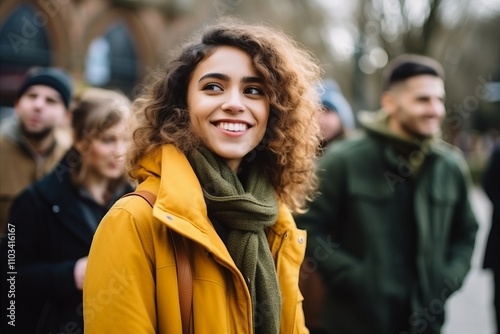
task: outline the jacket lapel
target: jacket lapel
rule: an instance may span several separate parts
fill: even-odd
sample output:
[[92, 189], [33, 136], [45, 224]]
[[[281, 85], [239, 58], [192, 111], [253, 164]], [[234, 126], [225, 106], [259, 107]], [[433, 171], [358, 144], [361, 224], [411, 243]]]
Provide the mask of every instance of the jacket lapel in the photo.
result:
[[69, 173], [62, 174], [62, 178], [58, 178], [57, 174], [51, 173], [43, 183], [41, 183], [38, 190], [42, 198], [46, 201], [57, 224], [66, 230], [77, 239], [82, 241], [85, 245], [90, 244], [94, 233], [87, 220], [88, 219], [78, 203], [82, 200], [77, 196], [70, 182]]

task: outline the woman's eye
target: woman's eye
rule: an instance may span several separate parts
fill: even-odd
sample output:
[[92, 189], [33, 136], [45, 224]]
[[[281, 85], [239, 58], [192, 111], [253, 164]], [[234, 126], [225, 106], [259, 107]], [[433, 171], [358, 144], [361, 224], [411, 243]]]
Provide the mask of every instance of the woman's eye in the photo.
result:
[[219, 85], [215, 84], [208, 84], [203, 87], [203, 90], [216, 91], [222, 91], [222, 89]]
[[101, 138], [101, 141], [106, 144], [109, 144], [114, 142], [115, 140], [115, 138], [113, 137], [107, 137], [105, 136]]
[[264, 95], [263, 91], [259, 88], [255, 87], [247, 87], [244, 92], [245, 94], [256, 95]]

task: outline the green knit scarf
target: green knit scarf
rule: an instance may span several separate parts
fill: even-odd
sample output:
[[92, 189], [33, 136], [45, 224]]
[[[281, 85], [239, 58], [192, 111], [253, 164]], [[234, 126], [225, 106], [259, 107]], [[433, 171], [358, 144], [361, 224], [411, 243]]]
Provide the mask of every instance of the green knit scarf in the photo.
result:
[[252, 298], [254, 333], [271, 334], [279, 333], [280, 323], [281, 297], [274, 263], [265, 232], [265, 228], [271, 226], [276, 222], [278, 211], [278, 205], [274, 190], [271, 184], [257, 169], [255, 165], [248, 166], [248, 174], [243, 186], [236, 173], [227, 164], [224, 160], [216, 156], [207, 149], [203, 149], [187, 157], [202, 185], [209, 216], [216, 223], [222, 224], [227, 231], [227, 235], [223, 239], [228, 250], [237, 267], [245, 278]]

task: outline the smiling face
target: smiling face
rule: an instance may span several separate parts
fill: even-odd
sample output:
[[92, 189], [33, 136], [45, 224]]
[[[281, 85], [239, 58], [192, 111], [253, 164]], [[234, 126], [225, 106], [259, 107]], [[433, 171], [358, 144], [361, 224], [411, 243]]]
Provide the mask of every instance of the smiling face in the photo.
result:
[[391, 91], [386, 93], [383, 98], [382, 102], [383, 108], [390, 114], [389, 126], [394, 132], [411, 139], [418, 138], [426, 138], [431, 137], [439, 133], [443, 119], [445, 115], [445, 108], [444, 104], [445, 92], [444, 83], [442, 79], [438, 77], [430, 75], [419, 75], [408, 79], [404, 82], [398, 85]]
[[269, 115], [269, 100], [264, 91], [264, 85], [261, 78], [256, 71], [248, 54], [238, 48], [226, 46], [222, 46], [215, 49], [213, 53], [197, 65], [189, 82], [187, 96], [187, 104], [193, 129], [202, 139], [206, 147], [212, 152], [225, 159], [230, 167], [236, 171], [240, 164], [243, 157], [257, 146], [262, 139], [265, 133]]

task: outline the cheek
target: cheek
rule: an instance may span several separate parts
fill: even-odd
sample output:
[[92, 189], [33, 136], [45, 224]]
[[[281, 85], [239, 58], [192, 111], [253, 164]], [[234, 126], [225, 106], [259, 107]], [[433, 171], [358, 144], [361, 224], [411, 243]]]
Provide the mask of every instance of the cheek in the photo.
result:
[[195, 96], [191, 95], [193, 94], [188, 94], [187, 107], [187, 108], [189, 115], [189, 120], [192, 128], [195, 133], [200, 134], [202, 121], [205, 116], [203, 114], [203, 109], [201, 109], [203, 105], [199, 103], [196, 103]]
[[98, 155], [97, 157], [93, 148], [89, 148], [82, 153], [84, 160], [85, 161], [89, 164], [95, 164], [99, 159]]
[[61, 106], [57, 105], [47, 105], [45, 109], [46, 110], [46, 114], [50, 116], [50, 118], [55, 119], [62, 119], [65, 115], [64, 109]]
[[198, 115], [194, 113], [190, 112], [189, 113], [190, 123], [192, 131], [198, 135], [200, 135], [202, 134], [201, 123]]
[[188, 90], [186, 96], [186, 106], [190, 119], [191, 123], [192, 122], [198, 117], [196, 116], [199, 112], [200, 98], [198, 97], [196, 92], [192, 86], [191, 88], [191, 84], [189, 85], [188, 86]]
[[96, 145], [96, 147], [94, 147], [94, 155], [100, 157], [102, 158], [100, 159], [105, 159], [105, 158], [113, 156], [114, 149], [115, 145], [108, 145], [103, 144], [99, 145]]
[[261, 121], [263, 125], [263, 131], [262, 136], [264, 136], [266, 132], [268, 127], [270, 127], [270, 122], [269, 118], [270, 114], [269, 110], [267, 107], [267, 111], [264, 113], [262, 121]]
[[440, 109], [439, 114], [442, 119], [443, 118], [445, 117], [446, 113], [446, 108], [443, 104], [441, 107], [440, 105], [439, 111]]
[[29, 116], [31, 112], [31, 108], [30, 108], [28, 103], [22, 100], [20, 100], [15, 106], [15, 113], [21, 118]]
[[89, 146], [84, 154], [86, 156], [87, 160], [93, 160], [94, 164], [99, 162], [101, 160], [105, 159], [106, 157], [111, 155], [111, 154], [110, 150], [106, 150], [105, 148], [106, 146], [100, 144], [94, 143], [90, 145]]
[[262, 124], [261, 131], [260, 130], [261, 137], [263, 137], [267, 130], [269, 122], [268, 118], [266, 116], [266, 118], [262, 120]]

